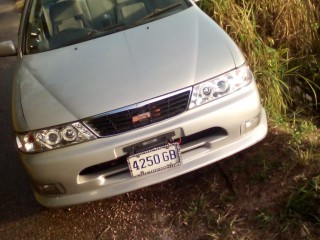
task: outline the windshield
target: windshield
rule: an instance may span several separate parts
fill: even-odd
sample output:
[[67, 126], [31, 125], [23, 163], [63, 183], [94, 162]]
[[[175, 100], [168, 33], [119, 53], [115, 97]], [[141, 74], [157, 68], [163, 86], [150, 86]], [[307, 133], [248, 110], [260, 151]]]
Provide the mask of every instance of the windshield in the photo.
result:
[[70, 45], [123, 30], [129, 28], [170, 15], [183, 10], [190, 6], [190, 2], [183, 0], [34, 0], [30, 6], [27, 27], [25, 34], [25, 45], [24, 49], [26, 54], [37, 53], [54, 49]]

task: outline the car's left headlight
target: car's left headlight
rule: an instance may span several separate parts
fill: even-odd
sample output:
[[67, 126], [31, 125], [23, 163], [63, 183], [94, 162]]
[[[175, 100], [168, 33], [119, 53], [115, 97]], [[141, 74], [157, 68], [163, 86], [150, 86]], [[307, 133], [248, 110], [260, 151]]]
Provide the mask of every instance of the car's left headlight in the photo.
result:
[[219, 76], [203, 82], [194, 86], [193, 88], [191, 100], [189, 105], [189, 109], [191, 109], [202, 105], [215, 100], [229, 94], [234, 92], [249, 84], [253, 79], [253, 75], [251, 71], [247, 65], [242, 66], [224, 74]]
[[27, 153], [32, 153], [41, 152], [63, 147], [80, 143], [96, 139], [96, 136], [87, 129], [82, 123], [78, 122], [67, 124], [45, 129], [31, 131], [27, 133], [23, 134], [17, 134], [16, 139], [17, 145], [20, 150]]

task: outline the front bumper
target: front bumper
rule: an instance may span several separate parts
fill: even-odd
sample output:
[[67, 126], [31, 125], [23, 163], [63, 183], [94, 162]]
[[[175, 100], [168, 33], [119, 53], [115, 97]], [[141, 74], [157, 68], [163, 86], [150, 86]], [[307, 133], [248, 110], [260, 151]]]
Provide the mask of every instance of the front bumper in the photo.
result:
[[[103, 138], [77, 145], [37, 154], [21, 154], [22, 161], [35, 187], [34, 193], [38, 202], [47, 207], [56, 207], [82, 203], [96, 200], [121, 194], [164, 181], [200, 168], [227, 157], [252, 145], [264, 138], [267, 132], [267, 122], [265, 110], [260, 106], [260, 100], [256, 85], [253, 81], [250, 85], [234, 93], [210, 103], [183, 113], [170, 119], [139, 129], [111, 137]], [[207, 129], [218, 129], [207, 135], [181, 145], [182, 155], [182, 165], [148, 175], [135, 178], [131, 177], [129, 170], [114, 169], [112, 172], [108, 169], [82, 174], [84, 169], [119, 158], [127, 154], [124, 150], [128, 146], [162, 135], [173, 132], [177, 138], [192, 135]], [[41, 194], [36, 185], [57, 185], [62, 194]], [[259, 119], [257, 126], [245, 133], [241, 131], [245, 123], [252, 118]]]

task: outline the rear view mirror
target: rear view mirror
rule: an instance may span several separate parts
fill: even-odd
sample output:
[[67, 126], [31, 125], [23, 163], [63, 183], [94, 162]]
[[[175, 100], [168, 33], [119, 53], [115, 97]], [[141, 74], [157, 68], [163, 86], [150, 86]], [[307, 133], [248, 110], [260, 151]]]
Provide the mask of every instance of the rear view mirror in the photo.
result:
[[16, 48], [15, 47], [12, 41], [3, 41], [5, 42], [0, 42], [0, 57], [4, 57], [13, 56], [17, 54]]

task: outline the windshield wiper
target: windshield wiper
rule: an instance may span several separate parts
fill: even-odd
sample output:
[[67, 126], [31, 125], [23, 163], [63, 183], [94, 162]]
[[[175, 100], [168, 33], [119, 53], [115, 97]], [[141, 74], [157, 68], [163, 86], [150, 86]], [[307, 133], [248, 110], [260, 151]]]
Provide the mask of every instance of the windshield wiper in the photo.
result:
[[105, 28], [102, 28], [100, 31], [100, 29], [96, 32], [101, 33], [109, 33], [109, 30], [117, 30], [115, 31], [121, 30], [123, 26], [124, 26], [126, 25], [122, 22], [118, 23], [117, 23], [113, 25], [109, 26]]
[[64, 44], [62, 45], [67, 46], [72, 45], [78, 43], [86, 41], [109, 34], [116, 32], [120, 30], [121, 30], [124, 25], [123, 23], [118, 23], [107, 27], [100, 30], [96, 30], [96, 29], [89, 31], [86, 32], [86, 34], [78, 38], [71, 40]]
[[[64, 46], [68, 46], [78, 43], [86, 41], [92, 39], [96, 35], [98, 31], [94, 30], [90, 30], [92, 31], [86, 31], [88, 32], [83, 31], [84, 34], [82, 36], [75, 38], [63, 43], [62, 41], [62, 44]], [[82, 28], [81, 30], [78, 32], [81, 32]]]
[[159, 9], [159, 8], [154, 10], [154, 11], [149, 14], [148, 14], [142, 18], [134, 22], [133, 25], [139, 24], [140, 23], [148, 19], [164, 13], [167, 11], [168, 11], [176, 7], [181, 5], [183, 3], [181, 2], [177, 2], [179, 3], [175, 3], [164, 8]]
[[123, 29], [124, 23], [119, 23], [112, 25], [105, 28], [99, 29], [95, 29], [89, 32], [88, 31], [88, 35], [83, 37], [84, 38], [78, 39], [81, 41], [86, 41], [94, 38], [103, 36], [109, 34], [114, 33], [118, 31]]

